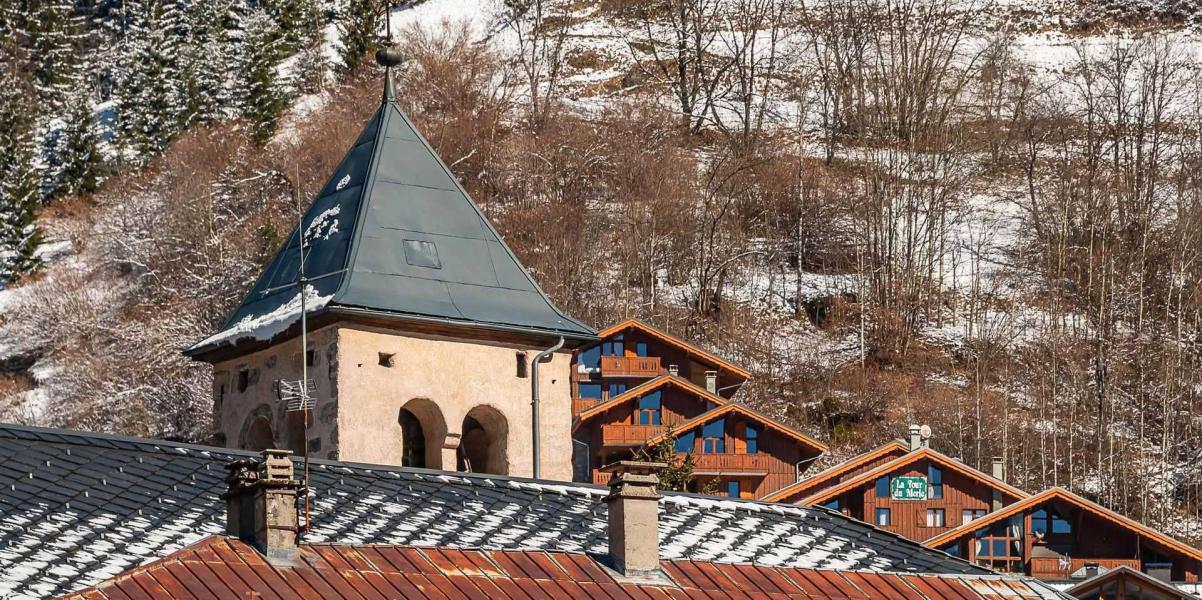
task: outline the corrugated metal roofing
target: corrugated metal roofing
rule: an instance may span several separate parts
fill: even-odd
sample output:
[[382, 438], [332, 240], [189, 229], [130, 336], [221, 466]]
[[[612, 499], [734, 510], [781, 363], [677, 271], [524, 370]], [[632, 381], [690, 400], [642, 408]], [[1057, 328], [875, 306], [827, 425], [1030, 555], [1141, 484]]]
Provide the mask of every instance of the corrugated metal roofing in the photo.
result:
[[236, 539], [212, 537], [164, 559], [123, 574], [96, 587], [68, 596], [73, 599], [196, 598], [333, 598], [373, 600], [389, 598], [595, 598], [611, 600], [658, 598], [799, 598], [806, 599], [969, 600], [1062, 599], [1069, 598], [1036, 581], [988, 575], [951, 576], [823, 570], [723, 564], [685, 560], [663, 561], [662, 568], [666, 580], [655, 583], [635, 582], [615, 575], [587, 554], [539, 551], [488, 551], [378, 545], [302, 545], [288, 567], [267, 562], [255, 549]]
[[[167, 442], [0, 424], [0, 598], [48, 598], [95, 583], [209, 536], [225, 532], [224, 464], [253, 453]], [[465, 548], [552, 550], [580, 552], [606, 551], [606, 488], [586, 485], [313, 460], [311, 474], [313, 493], [311, 542], [377, 543]], [[664, 558], [816, 568], [951, 573], [987, 573], [985, 569], [825, 509], [667, 493], [661, 504], [660, 533]]]
[[[389, 94], [312, 203], [302, 221], [307, 236], [306, 274], [312, 281], [310, 311], [340, 307], [360, 309], [403, 318], [558, 335], [576, 339], [595, 339], [595, 331], [557, 309], [540, 289], [442, 161]], [[274, 257], [221, 332], [188, 350], [192, 354], [246, 337], [264, 335], [249, 324], [270, 325], [265, 335], [277, 334], [299, 317], [297, 278], [299, 227]]]

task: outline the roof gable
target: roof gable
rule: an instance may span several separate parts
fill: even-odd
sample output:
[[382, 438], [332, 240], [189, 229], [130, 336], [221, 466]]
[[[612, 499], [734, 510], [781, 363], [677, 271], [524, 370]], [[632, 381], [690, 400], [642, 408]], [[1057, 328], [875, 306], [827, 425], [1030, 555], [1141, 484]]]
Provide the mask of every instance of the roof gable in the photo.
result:
[[[1172, 585], [1124, 565], [1121, 565], [1080, 583], [1066, 591], [1067, 595], [1082, 599], [1102, 597], [1100, 588], [1107, 583], [1115, 581], [1120, 578], [1134, 579], [1138, 581], [1141, 588], [1155, 590], [1172, 600], [1196, 600], [1197, 596], [1185, 592]], [[1143, 597], [1154, 598], [1149, 595]]]
[[602, 338], [607, 338], [628, 329], [635, 329], [695, 357], [701, 362], [706, 363], [718, 369], [727, 371], [745, 380], [751, 378], [751, 373], [744, 369], [694, 345], [660, 330], [637, 319], [629, 319], [598, 332], [597, 335]]
[[698, 428], [720, 417], [733, 412], [768, 427], [816, 450], [820, 453], [828, 450], [826, 445], [776, 420], [736, 402], [729, 402], [719, 407], [713, 409], [686, 421], [673, 426], [665, 433], [649, 438], [644, 444], [650, 445], [663, 441], [671, 435]]
[[300, 597], [328, 597], [330, 593], [360, 597], [427, 598], [431, 588], [458, 596], [498, 598], [560, 597], [620, 599], [678, 597], [712, 597], [714, 590], [733, 598], [783, 597], [831, 600], [884, 595], [922, 600], [980, 600], [1004, 597], [1055, 599], [1066, 597], [1036, 580], [986, 575], [957, 576], [786, 568], [758, 565], [718, 565], [704, 561], [672, 560], [662, 562], [663, 577], [651, 582], [622, 578], [587, 554], [543, 550], [493, 551], [381, 545], [301, 544], [290, 566], [273, 565], [246, 543], [227, 537], [211, 537], [165, 558], [130, 571], [69, 598], [168, 598], [180, 582], [200, 581], [207, 593], [217, 597], [275, 596], [284, 589]]
[[824, 503], [848, 491], [864, 486], [870, 485], [881, 476], [892, 474], [922, 460], [927, 460], [1009, 495], [1017, 499], [1027, 498], [1029, 494], [1019, 489], [928, 447], [924, 447], [911, 452], [852, 478], [823, 490], [801, 500], [801, 504], [811, 505]]
[[710, 402], [720, 406], [726, 404], [730, 401], [710, 393], [706, 390], [681, 377], [668, 374], [658, 376], [652, 379], [579, 413], [577, 417], [576, 428], [584, 422], [613, 408], [640, 398], [653, 391], [667, 387], [673, 387], [694, 395], [700, 400]]
[[987, 514], [983, 517], [934, 537], [923, 543], [933, 548], [937, 548], [1003, 519], [1035, 508], [1053, 500], [1059, 500], [1073, 505], [1119, 527], [1123, 528], [1152, 541], [1168, 549], [1182, 554], [1195, 560], [1202, 561], [1202, 551], [1159, 532], [1060, 487], [1054, 487]]
[[787, 498], [798, 496], [803, 498], [807, 491], [841, 476], [877, 459], [891, 455], [900, 456], [908, 452], [908, 446], [899, 440], [893, 440], [883, 445], [858, 455], [774, 492], [765, 498], [766, 501], [775, 502], [783, 501]]
[[[161, 441], [0, 424], [0, 598], [47, 598], [94, 583], [225, 530], [224, 465], [233, 459], [256, 456], [248, 452]], [[600, 486], [350, 463], [314, 459], [310, 461], [312, 526], [307, 541], [431, 545], [447, 548], [552, 549], [576, 552], [605, 552], [608, 513], [602, 500], [609, 490]], [[662, 553], [665, 559], [701, 559], [719, 562], [756, 562], [779, 566], [943, 573], [983, 573], [987, 570], [842, 515], [821, 509], [664, 492], [660, 517]]]
[[306, 243], [306, 276], [313, 280], [307, 288], [310, 312], [343, 308], [418, 322], [559, 336], [586, 341], [595, 339], [593, 330], [563, 313], [554, 306], [389, 93], [300, 221], [220, 332], [188, 350], [194, 355], [244, 339], [265, 341], [287, 329], [300, 316], [299, 291], [295, 286], [299, 260], [300, 226], [304, 227]]

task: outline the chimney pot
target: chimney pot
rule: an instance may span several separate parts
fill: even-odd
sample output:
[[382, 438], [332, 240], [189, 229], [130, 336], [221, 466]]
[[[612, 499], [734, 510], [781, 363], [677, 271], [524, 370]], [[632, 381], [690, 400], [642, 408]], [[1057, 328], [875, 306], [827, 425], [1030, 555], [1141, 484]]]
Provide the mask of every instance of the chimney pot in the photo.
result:
[[706, 385], [706, 390], [710, 393], [716, 395], [718, 391], [717, 381], [718, 375], [718, 371], [705, 371]]
[[651, 577], [659, 573], [658, 503], [661, 497], [657, 492], [659, 480], [657, 473], [668, 465], [662, 463], [635, 461], [618, 461], [601, 469], [612, 474], [609, 484], [610, 492], [605, 500], [608, 512], [608, 541], [609, 555], [615, 570], [623, 576], [632, 577]]
[[270, 559], [286, 560], [292, 557], [297, 547], [298, 522], [295, 498], [302, 482], [293, 479], [292, 451], [269, 449], [262, 451], [262, 459], [239, 459], [225, 465], [229, 473], [225, 479], [230, 489], [221, 497], [227, 501], [227, 535], [234, 536], [254, 546]]
[[922, 441], [920, 431], [920, 427], [916, 424], [911, 424], [909, 427], [909, 439], [910, 451], [918, 450], [922, 445]]
[[[1004, 459], [999, 456], [993, 456], [991, 463], [991, 474], [994, 478], [1004, 482], [1005, 478]], [[992, 494], [991, 505], [991, 510], [996, 511], [1001, 509], [1004, 503], [1001, 491], [995, 489]]]
[[668, 370], [669, 374], [675, 376], [679, 374], [679, 365], [673, 364], [668, 364]]

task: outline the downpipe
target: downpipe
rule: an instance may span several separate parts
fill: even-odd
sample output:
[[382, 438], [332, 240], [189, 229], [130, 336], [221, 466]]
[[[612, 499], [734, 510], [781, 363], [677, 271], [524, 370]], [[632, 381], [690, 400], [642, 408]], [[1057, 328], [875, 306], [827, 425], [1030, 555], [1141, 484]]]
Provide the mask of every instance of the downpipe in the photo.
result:
[[531, 369], [532, 381], [531, 389], [532, 421], [533, 478], [537, 479], [541, 478], [540, 441], [540, 427], [539, 366], [544, 359], [562, 348], [566, 340], [561, 336], [555, 345], [544, 350], [535, 356]]

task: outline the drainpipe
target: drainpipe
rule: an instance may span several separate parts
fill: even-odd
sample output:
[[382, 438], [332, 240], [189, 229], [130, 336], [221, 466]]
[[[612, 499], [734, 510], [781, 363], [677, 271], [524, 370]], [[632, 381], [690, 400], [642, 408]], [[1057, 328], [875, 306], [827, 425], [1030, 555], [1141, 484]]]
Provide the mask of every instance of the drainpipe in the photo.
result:
[[562, 348], [566, 342], [561, 335], [555, 345], [539, 353], [533, 360], [532, 369], [531, 395], [532, 399], [532, 438], [533, 460], [533, 478], [540, 479], [540, 443], [539, 408], [539, 366], [543, 359]]

